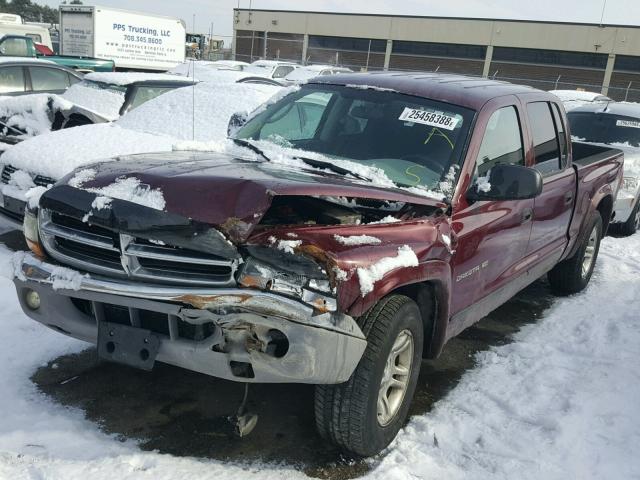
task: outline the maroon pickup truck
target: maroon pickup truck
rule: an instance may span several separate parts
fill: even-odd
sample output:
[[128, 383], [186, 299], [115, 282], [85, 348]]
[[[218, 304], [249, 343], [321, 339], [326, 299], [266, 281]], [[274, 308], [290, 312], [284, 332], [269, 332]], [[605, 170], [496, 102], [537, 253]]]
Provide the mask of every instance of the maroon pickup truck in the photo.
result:
[[291, 382], [316, 384], [315, 415], [321, 436], [358, 455], [373, 455], [389, 444], [405, 421], [423, 358], [437, 358], [446, 342], [546, 273], [553, 291], [568, 295], [583, 290], [592, 275], [601, 239], [609, 223], [616, 194], [622, 180], [622, 152], [571, 142], [564, 110], [555, 96], [529, 88], [494, 81], [438, 74], [379, 73], [330, 76], [317, 79], [263, 109], [247, 121], [233, 116], [234, 145], [226, 153], [184, 152], [140, 155], [101, 163], [69, 175], [41, 196], [38, 212], [27, 211], [24, 230], [31, 250], [16, 260], [15, 286], [23, 309], [31, 318], [60, 332], [96, 344], [99, 357], [148, 370], [158, 361], [238, 382]]

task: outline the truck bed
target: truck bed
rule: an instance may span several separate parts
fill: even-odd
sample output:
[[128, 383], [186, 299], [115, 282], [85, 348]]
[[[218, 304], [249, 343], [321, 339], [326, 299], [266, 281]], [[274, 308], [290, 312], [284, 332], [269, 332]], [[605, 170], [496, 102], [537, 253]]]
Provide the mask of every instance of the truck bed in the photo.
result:
[[582, 166], [586, 166], [605, 159], [609, 159], [623, 153], [622, 151], [618, 149], [600, 146], [588, 143], [578, 142], [572, 142], [573, 159], [573, 163], [579, 167]]

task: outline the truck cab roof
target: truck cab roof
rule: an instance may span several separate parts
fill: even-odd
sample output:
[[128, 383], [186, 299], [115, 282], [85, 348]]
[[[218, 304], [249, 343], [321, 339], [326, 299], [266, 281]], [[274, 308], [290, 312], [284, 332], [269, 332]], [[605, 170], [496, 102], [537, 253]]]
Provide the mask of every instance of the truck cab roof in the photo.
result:
[[547, 95], [550, 101], [558, 101], [552, 94], [526, 86], [516, 85], [506, 82], [468, 76], [427, 72], [370, 72], [366, 73], [340, 74], [320, 77], [315, 78], [311, 83], [350, 86], [367, 87], [392, 90], [399, 93], [433, 99], [477, 110], [481, 108], [486, 102], [500, 96], [538, 93]]

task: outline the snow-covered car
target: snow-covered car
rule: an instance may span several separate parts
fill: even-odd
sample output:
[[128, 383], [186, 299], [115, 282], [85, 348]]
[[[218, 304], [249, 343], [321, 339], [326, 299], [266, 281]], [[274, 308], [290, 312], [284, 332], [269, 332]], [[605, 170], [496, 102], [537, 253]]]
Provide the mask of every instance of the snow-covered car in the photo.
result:
[[284, 79], [288, 75], [295, 70], [302, 67], [296, 63], [274, 60], [258, 60], [253, 62], [242, 71], [255, 74], [278, 80]]
[[[278, 86], [284, 86], [283, 82], [268, 77], [261, 72], [250, 72], [243, 68], [229, 68], [225, 66], [226, 64], [221, 65], [217, 62], [195, 61], [182, 63], [170, 71], [171, 74], [183, 77], [188, 77], [200, 81], [215, 83], [251, 83]], [[242, 64], [243, 62], [231, 62]]]
[[192, 85], [194, 80], [186, 77], [164, 74], [106, 72], [87, 74], [83, 80], [73, 85], [61, 95], [46, 94], [32, 95], [18, 98], [0, 97], [0, 141], [10, 144], [15, 144], [27, 138], [45, 133], [51, 130], [57, 130], [89, 124], [111, 122], [130, 110], [137, 107], [161, 94], [176, 88]]
[[329, 65], [309, 65], [294, 70], [283, 79], [286, 84], [297, 84], [305, 82], [317, 76], [332, 75], [342, 73], [349, 73], [353, 71], [348, 68]]
[[169, 71], [168, 73], [186, 76], [194, 76], [194, 71], [209, 70], [223, 70], [242, 71], [250, 65], [249, 63], [240, 61], [228, 60], [209, 61], [201, 60], [194, 60], [190, 61], [186, 61], [183, 63], [178, 65]]
[[613, 101], [612, 99], [600, 93], [584, 91], [582, 90], [551, 90], [550, 92], [558, 97], [562, 101], [566, 111], [568, 111], [581, 106], [596, 103], [604, 103]]
[[19, 221], [23, 214], [25, 203], [30, 196], [38, 194], [75, 168], [103, 159], [138, 153], [157, 152], [170, 152], [177, 143], [187, 141], [208, 142], [225, 142], [230, 115], [241, 110], [251, 112], [283, 88], [267, 85], [243, 84], [216, 84], [201, 82], [192, 88], [178, 89], [148, 102], [125, 115], [113, 123], [86, 125], [52, 132], [32, 138], [10, 148], [0, 158], [0, 214]]
[[623, 184], [617, 195], [614, 216], [612, 220], [612, 227], [624, 235], [630, 235], [636, 232], [640, 225], [640, 104], [624, 103], [609, 103], [605, 105], [591, 104], [573, 109], [567, 114], [571, 127], [571, 132], [577, 139], [591, 143], [615, 147], [624, 151], [624, 171]]

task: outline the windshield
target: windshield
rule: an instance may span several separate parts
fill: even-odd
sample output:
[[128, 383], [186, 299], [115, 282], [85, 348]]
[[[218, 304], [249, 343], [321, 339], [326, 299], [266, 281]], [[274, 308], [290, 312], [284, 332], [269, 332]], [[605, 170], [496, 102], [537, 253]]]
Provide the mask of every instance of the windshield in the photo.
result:
[[569, 112], [568, 115], [572, 135], [585, 141], [597, 143], [610, 144], [628, 144], [636, 147], [640, 146], [640, 118], [602, 113], [576, 112]]
[[474, 112], [459, 106], [390, 91], [327, 85], [305, 85], [299, 90], [271, 105], [244, 125], [236, 134], [236, 138], [270, 142], [280, 146], [320, 154], [339, 165], [339, 160], [349, 160], [365, 166], [380, 168], [395, 185], [406, 187], [422, 187], [449, 195], [441, 183], [446, 178], [450, 180], [452, 167], [460, 164]]

